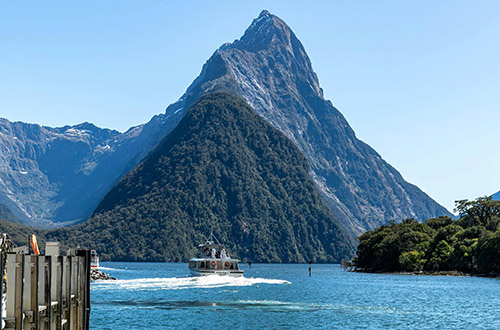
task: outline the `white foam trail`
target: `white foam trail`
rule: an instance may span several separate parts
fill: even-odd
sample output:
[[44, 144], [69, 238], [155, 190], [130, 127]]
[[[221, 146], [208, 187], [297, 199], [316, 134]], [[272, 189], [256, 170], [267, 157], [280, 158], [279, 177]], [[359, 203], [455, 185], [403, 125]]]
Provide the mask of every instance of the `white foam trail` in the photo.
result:
[[100, 270], [106, 270], [110, 271], [108, 270], [115, 271], [125, 271], [125, 269], [120, 269], [108, 267], [103, 267], [101, 266], [97, 268]]
[[187, 277], [159, 278], [142, 278], [126, 280], [102, 281], [97, 281], [93, 282], [94, 289], [108, 289], [115, 288], [126, 290], [173, 290], [199, 288], [216, 288], [230, 286], [249, 286], [259, 284], [291, 284], [291, 282], [285, 280], [257, 278], [236, 277], [222, 276], [215, 275], [213, 276]]

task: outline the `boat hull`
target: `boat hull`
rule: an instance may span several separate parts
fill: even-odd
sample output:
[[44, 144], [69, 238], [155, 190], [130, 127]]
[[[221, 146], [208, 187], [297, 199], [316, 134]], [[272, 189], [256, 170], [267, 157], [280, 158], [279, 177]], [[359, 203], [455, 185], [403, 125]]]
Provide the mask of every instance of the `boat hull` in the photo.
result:
[[217, 275], [222, 276], [239, 277], [243, 276], [244, 271], [238, 270], [202, 270], [189, 268], [191, 269], [189, 269], [191, 276], [210, 276]]

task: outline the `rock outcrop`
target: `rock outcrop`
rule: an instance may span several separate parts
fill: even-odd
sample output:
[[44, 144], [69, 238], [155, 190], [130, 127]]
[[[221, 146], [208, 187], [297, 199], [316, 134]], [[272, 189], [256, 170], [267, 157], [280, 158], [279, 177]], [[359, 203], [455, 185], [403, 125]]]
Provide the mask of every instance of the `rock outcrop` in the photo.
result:
[[116, 278], [112, 277], [108, 274], [96, 268], [91, 268], [90, 276], [91, 280], [116, 280]]

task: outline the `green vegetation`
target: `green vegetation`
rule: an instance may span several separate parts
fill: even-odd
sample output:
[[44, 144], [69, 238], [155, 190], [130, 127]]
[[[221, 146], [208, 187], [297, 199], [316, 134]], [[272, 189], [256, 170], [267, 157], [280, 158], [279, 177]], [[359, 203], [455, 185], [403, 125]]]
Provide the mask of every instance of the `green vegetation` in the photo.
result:
[[269, 124], [242, 100], [222, 93], [214, 93], [203, 97], [195, 104], [178, 125], [148, 157], [120, 181], [107, 195], [87, 222], [71, 227], [48, 231], [46, 239], [60, 241], [66, 244], [96, 249], [104, 260], [127, 261], [185, 261], [192, 257], [196, 245], [202, 243], [213, 227], [214, 234], [239, 258], [262, 262], [338, 262], [343, 258], [354, 256], [355, 242], [322, 200], [309, 175], [310, 170], [306, 159], [288, 138]]
[[433, 218], [421, 223], [411, 219], [404, 220], [400, 223], [391, 222], [376, 229], [365, 233], [359, 237], [360, 242], [353, 263], [358, 270], [373, 272], [417, 271], [456, 271], [475, 274], [500, 274], [500, 201], [494, 200], [490, 197], [482, 197], [473, 201], [461, 200], [456, 202], [456, 210], [460, 216], [459, 220], [454, 221], [448, 217]]

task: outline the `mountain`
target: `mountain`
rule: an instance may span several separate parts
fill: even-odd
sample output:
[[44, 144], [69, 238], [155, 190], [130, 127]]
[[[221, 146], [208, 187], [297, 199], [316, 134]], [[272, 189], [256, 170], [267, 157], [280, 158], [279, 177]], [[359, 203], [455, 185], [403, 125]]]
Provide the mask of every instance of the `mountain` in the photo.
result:
[[165, 120], [166, 115], [158, 115], [146, 124], [134, 127], [123, 133], [112, 130], [99, 128], [90, 123], [54, 128], [19, 122], [13, 122], [0, 118], [0, 202], [8, 207], [21, 222], [40, 227], [47, 227], [83, 221], [87, 219], [104, 196], [119, 179], [139, 162], [175, 125], [181, 117], [176, 115], [171, 116], [170, 120]]
[[3, 204], [0, 203], [0, 219], [2, 220], [6, 220], [10, 222], [19, 222], [19, 220], [11, 211], [8, 207]]
[[133, 261], [184, 261], [191, 257], [196, 245], [205, 240], [211, 230], [240, 258], [263, 262], [303, 262], [310, 260], [321, 262], [339, 262], [342, 258], [352, 256], [354, 248], [353, 239], [324, 202], [310, 176], [308, 162], [295, 145], [283, 134], [263, 119], [242, 100], [224, 93], [212, 93], [201, 97], [172, 132], [135, 168], [120, 180], [100, 203], [92, 217], [86, 223], [70, 228], [62, 228], [52, 232], [52, 238], [77, 242], [84, 246], [96, 248], [105, 259]]
[[44, 236], [45, 232], [41, 229], [37, 229], [21, 224], [19, 220], [11, 211], [8, 207], [0, 203], [0, 234], [5, 233], [9, 235], [13, 242], [15, 246], [27, 245], [26, 244], [31, 234], [35, 234], [39, 237], [38, 242], [45, 244]]
[[500, 200], [500, 191], [492, 195], [492, 198], [495, 200]]
[[0, 120], [0, 202], [6, 205], [22, 221], [39, 225], [44, 221], [49, 225], [83, 221], [89, 216], [109, 189], [144, 157], [174, 128], [190, 106], [204, 94], [215, 91], [222, 91], [242, 98], [266, 120], [282, 132], [298, 146], [310, 164], [310, 174], [325, 200], [343, 223], [357, 234], [385, 223], [389, 220], [413, 217], [419, 220], [451, 214], [417, 187], [409, 183], [372, 148], [358, 139], [346, 120], [330, 101], [324, 99], [321, 87], [303, 46], [284, 21], [264, 10], [252, 23], [239, 40], [221, 46], [204, 65], [201, 72], [178, 101], [169, 106], [164, 113], [156, 116], [146, 124], [135, 127], [124, 133], [98, 128], [91, 124], [52, 128]]
[[356, 233], [379, 226], [391, 219], [402, 219], [411, 217], [421, 220], [442, 215], [452, 216], [448, 211], [415, 186], [405, 181], [399, 172], [382, 159], [380, 155], [368, 145], [359, 140], [341, 113], [329, 101], [324, 99], [321, 87], [303, 46], [284, 21], [264, 10], [252, 23], [240, 39], [219, 48], [205, 64], [200, 75], [175, 105], [175, 109], [184, 109], [205, 93], [218, 90], [242, 97], [263, 117], [275, 127], [280, 130], [298, 146], [310, 164], [311, 175], [327, 202], [342, 221]]

